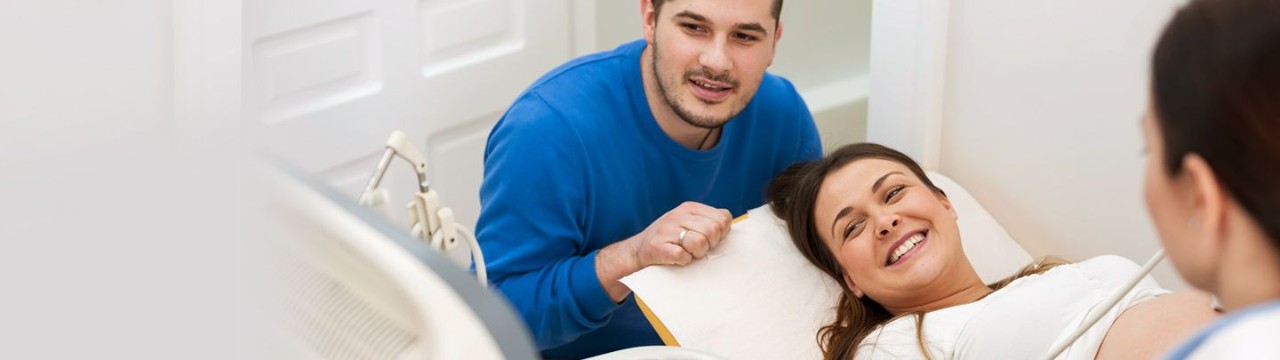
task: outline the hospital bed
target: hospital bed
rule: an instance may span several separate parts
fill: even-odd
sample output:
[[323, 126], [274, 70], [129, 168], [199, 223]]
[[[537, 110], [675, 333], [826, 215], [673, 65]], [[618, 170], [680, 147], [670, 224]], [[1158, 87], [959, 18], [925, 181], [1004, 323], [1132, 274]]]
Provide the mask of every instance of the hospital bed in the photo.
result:
[[[258, 223], [267, 225], [259, 235], [265, 240], [272, 283], [280, 286], [268, 296], [280, 341], [278, 358], [324, 358], [537, 359], [529, 332], [506, 301], [443, 255], [440, 239], [432, 240], [424, 226], [414, 226], [412, 234], [303, 175], [274, 166], [260, 166], [253, 179], [266, 204]], [[666, 345], [625, 349], [593, 358], [599, 360], [652, 359], [821, 359], [816, 333], [820, 327], [830, 322], [842, 287], [806, 261], [792, 245], [783, 223], [764, 205], [736, 219], [728, 237], [704, 259], [683, 267], [653, 266], [622, 279], [634, 291], [638, 303]], [[944, 175], [930, 172], [930, 179], [947, 194], [957, 213], [964, 248], [982, 281], [990, 283], [1010, 275], [1034, 260], [966, 190]], [[372, 181], [361, 200], [366, 206], [377, 181]], [[389, 156], [384, 156], [375, 174], [384, 173]]]
[[299, 172], [286, 170], [279, 164], [254, 162], [244, 185], [256, 204], [250, 204], [254, 214], [246, 215], [248, 235], [264, 248], [261, 259], [266, 316], [270, 318], [269, 339], [264, 340], [273, 358], [300, 359], [538, 359], [531, 336], [517, 314], [503, 298], [480, 284], [476, 278], [403, 228], [394, 225], [345, 196]]
[[[480, 285], [474, 277], [421, 240], [309, 177], [268, 164], [257, 167], [251, 182], [263, 198], [262, 214], [254, 220], [265, 226], [255, 230], [266, 243], [271, 283], [279, 285], [269, 296], [275, 327], [277, 355], [281, 358], [324, 358], [537, 359], [529, 333], [505, 299]], [[782, 222], [764, 205], [735, 220], [731, 233], [708, 257], [683, 268], [653, 266], [623, 279], [634, 291], [644, 311], [667, 345], [626, 349], [599, 356], [596, 360], [652, 359], [753, 359], [758, 358], [821, 359], [815, 336], [817, 329], [828, 321], [840, 287], [804, 260], [791, 244]], [[943, 175], [930, 173], [933, 182], [946, 191], [958, 214], [965, 249], [983, 280], [989, 282], [1006, 276], [1033, 260], [965, 190]]]

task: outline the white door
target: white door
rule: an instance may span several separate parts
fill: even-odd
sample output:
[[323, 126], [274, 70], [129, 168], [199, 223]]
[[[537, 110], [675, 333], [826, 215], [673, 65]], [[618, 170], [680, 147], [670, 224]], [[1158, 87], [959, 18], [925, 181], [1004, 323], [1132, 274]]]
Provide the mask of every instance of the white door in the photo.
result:
[[[321, 178], [354, 198], [363, 189], [392, 130], [403, 130], [427, 156], [430, 184], [465, 227], [473, 228], [479, 211], [478, 191], [482, 170], [482, 153], [489, 129], [516, 96], [539, 76], [572, 56], [569, 0], [256, 0], [243, 2], [244, 105], [243, 128], [256, 145]], [[409, 166], [396, 161], [384, 183], [391, 191], [394, 212], [401, 218], [415, 181]]]

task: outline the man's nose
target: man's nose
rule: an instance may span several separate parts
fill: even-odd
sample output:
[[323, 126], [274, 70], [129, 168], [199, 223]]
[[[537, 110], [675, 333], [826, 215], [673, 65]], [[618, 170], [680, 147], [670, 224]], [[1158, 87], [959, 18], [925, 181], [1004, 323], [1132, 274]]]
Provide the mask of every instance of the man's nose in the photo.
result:
[[699, 59], [699, 63], [705, 68], [718, 75], [726, 72], [732, 69], [733, 64], [727, 39], [717, 39], [706, 49], [702, 53]]

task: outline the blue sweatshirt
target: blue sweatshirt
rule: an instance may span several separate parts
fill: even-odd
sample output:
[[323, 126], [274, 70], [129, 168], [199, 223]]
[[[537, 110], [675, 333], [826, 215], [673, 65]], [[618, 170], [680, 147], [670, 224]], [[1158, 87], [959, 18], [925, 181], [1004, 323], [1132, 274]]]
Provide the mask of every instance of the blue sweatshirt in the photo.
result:
[[493, 128], [486, 147], [477, 236], [484, 253], [491, 283], [508, 298], [529, 326], [544, 357], [581, 358], [628, 347], [662, 344], [630, 296], [619, 305], [610, 300], [595, 273], [595, 256], [601, 248], [634, 235], [684, 201], [696, 201], [740, 215], [763, 204], [765, 189], [770, 179], [793, 162], [820, 158], [821, 146], [812, 116], [790, 81], [767, 73], [753, 99], [739, 115], [725, 124], [720, 141], [710, 150], [698, 151], [681, 146], [663, 132], [650, 111], [642, 83], [639, 59], [647, 43], [635, 40], [614, 50], [577, 58], [549, 72], [524, 91]]

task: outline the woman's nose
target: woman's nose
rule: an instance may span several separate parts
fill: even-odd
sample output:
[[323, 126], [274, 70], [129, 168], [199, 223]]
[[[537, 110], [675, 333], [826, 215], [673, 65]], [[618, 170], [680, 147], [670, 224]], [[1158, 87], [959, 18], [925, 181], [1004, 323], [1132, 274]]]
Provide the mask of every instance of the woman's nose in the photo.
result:
[[887, 216], [882, 216], [879, 222], [880, 224], [877, 234], [879, 237], [883, 237], [889, 235], [894, 228], [900, 223], [900, 218], [896, 215], [885, 215]]

